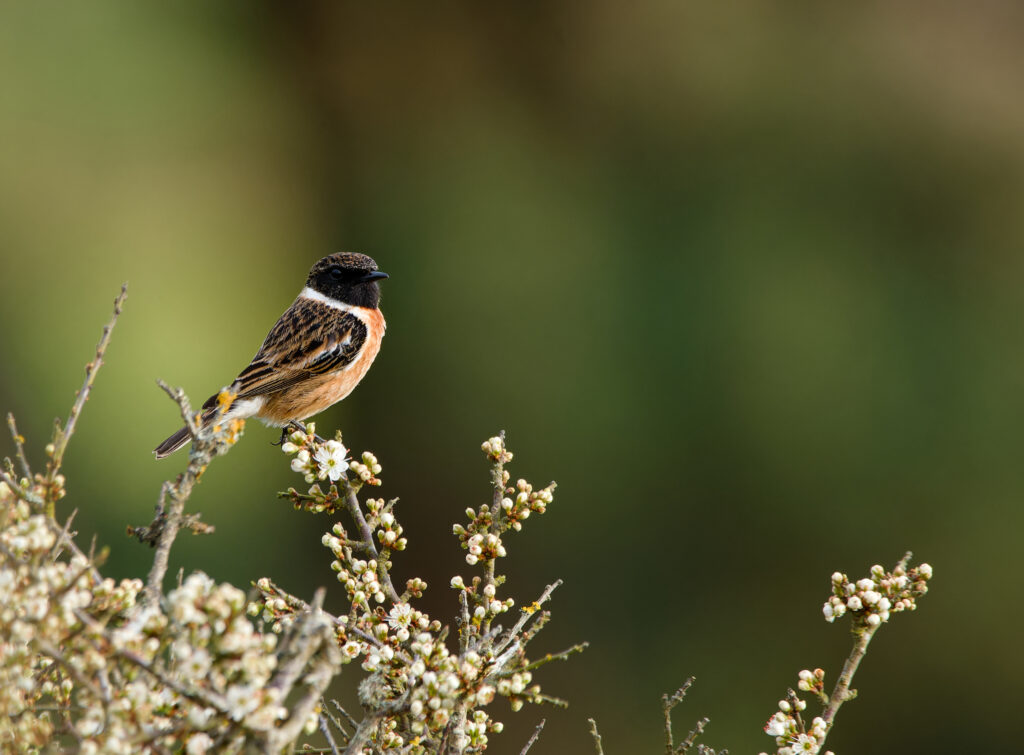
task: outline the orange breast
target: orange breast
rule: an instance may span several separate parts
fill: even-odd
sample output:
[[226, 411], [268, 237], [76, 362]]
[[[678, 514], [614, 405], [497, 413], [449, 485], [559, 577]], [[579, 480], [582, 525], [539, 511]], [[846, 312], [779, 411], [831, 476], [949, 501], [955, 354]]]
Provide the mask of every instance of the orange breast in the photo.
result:
[[303, 420], [320, 412], [348, 396], [365, 375], [379, 352], [386, 324], [382, 314], [378, 309], [355, 308], [351, 310], [367, 325], [367, 338], [357, 357], [342, 369], [321, 375], [313, 375], [308, 379], [267, 396], [267, 400], [256, 416], [269, 424], [280, 426], [292, 420]]

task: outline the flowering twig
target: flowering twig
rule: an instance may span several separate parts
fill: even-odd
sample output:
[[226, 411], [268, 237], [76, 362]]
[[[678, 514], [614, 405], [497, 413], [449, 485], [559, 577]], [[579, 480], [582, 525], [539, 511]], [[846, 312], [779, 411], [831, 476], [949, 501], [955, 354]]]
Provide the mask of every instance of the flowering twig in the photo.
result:
[[833, 593], [823, 606], [823, 614], [830, 623], [847, 614], [851, 617], [854, 644], [831, 694], [824, 693], [825, 671], [820, 668], [799, 671], [798, 689], [815, 695], [823, 706], [822, 715], [814, 717], [808, 727], [801, 714], [808, 704], [790, 688], [785, 699], [779, 701], [778, 710], [765, 724], [765, 732], [776, 739], [779, 755], [789, 755], [794, 752], [820, 752], [832, 728], [839, 708], [857, 694], [852, 687], [853, 678], [875, 633], [894, 614], [917, 609], [917, 600], [927, 592], [932, 573], [931, 565], [908, 566], [912, 555], [909, 551], [889, 573], [880, 565], [871, 566], [871, 576], [853, 582], [843, 573], [835, 572], [831, 579]]
[[[914, 610], [916, 603], [912, 600], [926, 592], [925, 581], [931, 577], [931, 568], [926, 563], [914, 571], [914, 576], [920, 576], [922, 580], [910, 579], [911, 587], [908, 593], [891, 596], [879, 594], [879, 599], [873, 600], [874, 592], [859, 602], [867, 602], [868, 611], [861, 616], [854, 618], [852, 632], [855, 638], [854, 646], [846, 660], [839, 677], [822, 715], [826, 725], [830, 727], [839, 709], [844, 702], [855, 697], [856, 693], [851, 687], [854, 676], [867, 651], [868, 646], [875, 633], [888, 618], [889, 610]], [[872, 588], [879, 586], [886, 588], [894, 587], [898, 590], [904, 588], [908, 581], [907, 572], [912, 553], [908, 551], [898, 563], [889, 579], [882, 579], [882, 585], [865, 585], [870, 593]], [[871, 569], [875, 577], [883, 578], [883, 570], [879, 567]], [[871, 606], [877, 606], [878, 612], [871, 612]], [[832, 581], [842, 583], [845, 579], [836, 580], [835, 574]], [[894, 575], [895, 584], [889, 584]], [[851, 607], [847, 598], [847, 608]]]
[[347, 450], [341, 442], [340, 435], [335, 440], [325, 440], [316, 434], [315, 423], [292, 422], [293, 431], [282, 446], [284, 453], [296, 455], [292, 465], [293, 470], [303, 472], [308, 483], [317, 479], [330, 481], [330, 489], [325, 493], [316, 485], [305, 495], [292, 488], [278, 496], [291, 500], [296, 507], [318, 512], [333, 513], [340, 500], [353, 522], [359, 535], [359, 539], [346, 539], [347, 547], [359, 551], [375, 564], [375, 573], [387, 599], [394, 603], [401, 602], [401, 597], [392, 582], [389, 570], [390, 545], [384, 542], [379, 550], [372, 530], [357, 496], [364, 484], [378, 485], [379, 481], [374, 475], [381, 470], [373, 454], [365, 453], [361, 462], [353, 460], [346, 466]]
[[357, 495], [357, 489], [346, 479], [342, 477], [346, 509], [356, 526], [361, 538], [360, 544], [377, 564], [377, 576], [385, 590], [387, 598], [393, 603], [400, 602], [400, 598], [392, 582], [387, 566], [387, 559], [382, 559], [374, 541], [373, 533], [364, 516]]

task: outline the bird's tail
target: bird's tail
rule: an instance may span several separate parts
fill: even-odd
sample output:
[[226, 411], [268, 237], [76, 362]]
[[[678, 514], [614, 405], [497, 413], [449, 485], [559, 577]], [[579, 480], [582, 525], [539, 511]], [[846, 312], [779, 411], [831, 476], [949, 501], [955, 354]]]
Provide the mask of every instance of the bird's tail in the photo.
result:
[[[187, 427], [183, 427], [166, 439], [153, 450], [157, 459], [161, 459], [177, 451], [189, 442], [191, 438]], [[217, 396], [216, 394], [203, 405], [204, 410], [199, 421], [200, 427], [205, 429], [214, 421], [218, 414], [217, 408], [212, 408]]]
[[166, 439], [154, 449], [154, 453], [157, 459], [163, 458], [178, 450], [190, 441], [191, 437], [187, 427], [183, 427]]
[[[234, 384], [231, 389], [232, 393], [226, 403], [223, 398], [225, 389], [209, 397], [202, 407], [202, 416], [198, 418], [202, 429], [208, 428], [216, 419], [225, 420], [238, 414], [236, 410], [228, 411], [237, 389], [237, 384]], [[191, 440], [189, 432], [187, 427], [182, 427], [162, 442], [153, 450], [157, 459], [161, 459], [175, 452]], [[251, 416], [243, 413], [242, 417]]]

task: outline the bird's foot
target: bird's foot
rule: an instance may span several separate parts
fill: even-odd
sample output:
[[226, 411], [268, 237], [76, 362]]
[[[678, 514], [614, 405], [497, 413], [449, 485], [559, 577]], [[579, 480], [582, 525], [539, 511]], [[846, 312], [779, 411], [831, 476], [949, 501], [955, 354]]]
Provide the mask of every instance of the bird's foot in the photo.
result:
[[[296, 420], [289, 420], [282, 428], [279, 440], [270, 444], [274, 446], [279, 446], [283, 445], [291, 433], [296, 431], [304, 434], [308, 433], [306, 426], [303, 423]], [[327, 440], [314, 433], [314, 440], [318, 443], [323, 443]]]

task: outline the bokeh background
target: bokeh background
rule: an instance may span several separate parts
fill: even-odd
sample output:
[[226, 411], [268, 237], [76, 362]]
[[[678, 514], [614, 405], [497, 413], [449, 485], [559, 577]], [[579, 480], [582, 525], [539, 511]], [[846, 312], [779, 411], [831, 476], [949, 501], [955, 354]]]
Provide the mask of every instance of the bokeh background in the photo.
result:
[[[760, 728], [800, 668], [824, 666], [833, 681], [850, 644], [845, 626], [828, 626], [819, 614], [833, 569], [860, 576], [876, 561], [891, 566], [907, 548], [936, 567], [932, 594], [878, 635], [829, 744], [836, 752], [1001, 752], [1019, 748], [1024, 503], [1024, 8], [1018, 2], [838, 4], [537, 2], [475, 9], [447, 3], [407, 7], [330, 3], [5, 4], [0, 19], [0, 409], [14, 411], [38, 458], [54, 417], [65, 414], [121, 281], [130, 281], [130, 297], [66, 464], [81, 536], [111, 546], [110, 574], [141, 575], [152, 554], [124, 536], [125, 525], [148, 523], [161, 481], [180, 470], [184, 456], [156, 463], [149, 451], [178, 425], [175, 408], [153, 384], [160, 376], [202, 400], [244, 366], [317, 257], [340, 249], [368, 252], [393, 277], [383, 285], [389, 331], [376, 366], [352, 398], [321, 416], [320, 428], [342, 428], [351, 447], [376, 451], [412, 543], [397, 572], [431, 582], [425, 606], [440, 618], [454, 615], [448, 577], [468, 571], [449, 531], [465, 507], [487, 501], [487, 472], [478, 443], [503, 427], [516, 454], [513, 475], [560, 483], [554, 507], [510, 542], [509, 579], [521, 604], [558, 576], [565, 579], [537, 653], [589, 639], [586, 655], [538, 674], [547, 692], [570, 699], [569, 710], [494, 711], [509, 727], [491, 749], [517, 753], [541, 716], [549, 722], [533, 753], [592, 752], [585, 718], [597, 717], [608, 753], [660, 752], [660, 695], [695, 674], [698, 682], [676, 717], [684, 734], [699, 715], [712, 717], [707, 742], [739, 753], [771, 748]], [[210, 470], [192, 501], [217, 534], [178, 540], [171, 564], [241, 584], [268, 574], [302, 596], [332, 579], [319, 537], [332, 521], [295, 513], [274, 494], [295, 481], [268, 428], [251, 423], [242, 443]], [[352, 672], [336, 693], [351, 701]]]

